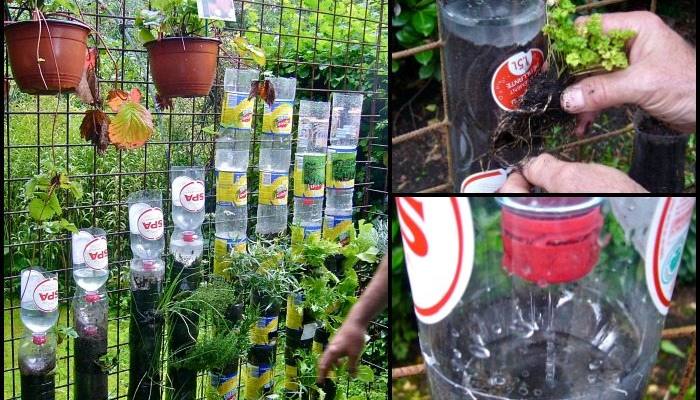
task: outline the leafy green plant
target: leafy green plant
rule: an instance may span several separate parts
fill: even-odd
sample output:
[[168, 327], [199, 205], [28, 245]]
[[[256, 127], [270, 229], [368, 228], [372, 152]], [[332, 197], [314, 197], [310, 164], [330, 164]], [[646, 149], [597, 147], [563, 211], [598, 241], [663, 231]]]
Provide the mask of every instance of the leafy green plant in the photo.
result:
[[[394, 15], [391, 22], [395, 32], [395, 37], [401, 47], [406, 48], [415, 47], [436, 39], [437, 35], [437, 15], [436, 2], [432, 0], [400, 0], [394, 8]], [[420, 66], [418, 70], [418, 78], [423, 79], [434, 78], [440, 80], [440, 63], [438, 50], [425, 50], [414, 55], [413, 59]], [[392, 60], [392, 72], [397, 73], [407, 61], [401, 60]]]
[[614, 29], [603, 33], [601, 14], [594, 14], [583, 24], [575, 25], [573, 19], [576, 7], [570, 0], [559, 0], [547, 9], [547, 23], [542, 30], [549, 37], [550, 49], [554, 50], [556, 63], [559, 67], [560, 76], [566, 65], [572, 74], [586, 73], [603, 69], [609, 71], [616, 69], [626, 68], [628, 64], [625, 48], [626, 41], [635, 36], [635, 31]]
[[74, 199], [79, 200], [83, 194], [81, 186], [77, 182], [71, 181], [65, 169], [57, 167], [55, 164], [51, 163], [45, 166], [45, 172], [34, 176], [27, 181], [24, 187], [24, 196], [27, 203], [27, 210], [29, 215], [35, 222], [40, 223], [43, 229], [48, 233], [57, 233], [63, 230], [67, 230], [71, 232], [77, 232], [76, 226], [62, 217], [63, 213], [61, 198], [65, 199], [69, 193]]
[[[139, 38], [144, 42], [156, 40], [156, 38], [171, 37], [205, 36], [205, 21], [199, 18], [197, 8], [197, 4], [196, 0], [155, 0], [150, 2], [153, 10], [142, 10], [135, 20], [135, 26], [139, 31]], [[225, 21], [211, 20], [209, 25], [215, 28], [223, 28]]]

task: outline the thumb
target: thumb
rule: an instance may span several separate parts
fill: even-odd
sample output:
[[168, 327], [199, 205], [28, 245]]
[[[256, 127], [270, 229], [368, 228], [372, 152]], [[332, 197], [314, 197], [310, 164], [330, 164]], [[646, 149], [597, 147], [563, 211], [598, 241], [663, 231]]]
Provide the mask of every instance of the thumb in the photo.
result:
[[593, 112], [602, 110], [611, 107], [622, 105], [626, 103], [637, 103], [637, 100], [640, 96], [640, 90], [639, 86], [634, 84], [634, 66], [631, 66], [626, 69], [609, 73], [592, 76], [584, 79], [574, 84], [563, 91], [560, 99], [562, 107], [567, 113], [578, 114], [584, 112]]

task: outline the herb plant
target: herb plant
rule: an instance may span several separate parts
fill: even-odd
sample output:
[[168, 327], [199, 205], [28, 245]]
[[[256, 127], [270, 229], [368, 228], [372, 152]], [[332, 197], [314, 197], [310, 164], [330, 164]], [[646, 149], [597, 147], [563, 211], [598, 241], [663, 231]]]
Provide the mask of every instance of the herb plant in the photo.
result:
[[625, 51], [625, 42], [635, 36], [635, 31], [614, 29], [603, 33], [601, 14], [594, 14], [583, 24], [575, 25], [572, 17], [577, 7], [569, 0], [559, 0], [549, 7], [547, 14], [547, 23], [542, 30], [549, 37], [550, 47], [554, 51], [560, 75], [567, 66], [572, 74], [586, 73], [602, 69], [609, 71], [628, 67], [628, 61]]

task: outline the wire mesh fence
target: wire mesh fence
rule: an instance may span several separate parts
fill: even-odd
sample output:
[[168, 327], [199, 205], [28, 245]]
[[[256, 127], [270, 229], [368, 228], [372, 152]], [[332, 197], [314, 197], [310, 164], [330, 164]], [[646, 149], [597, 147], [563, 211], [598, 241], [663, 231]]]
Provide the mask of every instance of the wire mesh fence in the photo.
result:
[[[140, 149], [125, 151], [112, 148], [100, 156], [92, 145], [82, 140], [78, 128], [86, 107], [72, 95], [34, 96], [21, 93], [14, 87], [8, 62], [5, 56], [5, 77], [11, 88], [4, 104], [3, 187], [4, 247], [3, 278], [4, 300], [4, 399], [20, 399], [17, 347], [24, 332], [19, 315], [19, 271], [34, 265], [59, 273], [59, 327], [71, 326], [72, 318], [70, 304], [75, 288], [71, 272], [69, 235], [48, 232], [32, 221], [26, 210], [24, 187], [26, 182], [52, 164], [65, 169], [72, 180], [81, 184], [84, 194], [80, 200], [68, 199], [63, 205], [63, 217], [79, 227], [97, 226], [108, 232], [110, 278], [107, 284], [110, 306], [108, 355], [117, 357], [117, 365], [109, 374], [110, 398], [126, 398], [128, 381], [129, 272], [130, 249], [126, 199], [130, 192], [146, 189], [162, 189], [165, 210], [170, 210], [169, 171], [174, 164], [206, 166], [207, 216], [201, 230], [205, 238], [204, 267], [210, 269], [213, 255], [214, 167], [214, 137], [204, 129], [218, 125], [225, 67], [243, 67], [249, 61], [221, 53], [214, 87], [208, 97], [175, 100], [173, 110], [159, 111], [154, 109], [155, 89], [150, 78], [147, 54], [133, 25], [140, 10], [149, 8], [149, 2], [140, 0], [104, 1], [80, 0], [81, 18], [95, 29], [105, 40], [99, 47], [103, 55], [106, 45], [117, 61], [117, 71], [107, 57], [102, 57], [97, 69], [103, 93], [109, 85], [125, 90], [136, 87], [144, 94], [145, 105], [152, 113], [156, 127], [154, 137]], [[385, 216], [388, 185], [386, 159], [387, 149], [387, 2], [383, 0], [235, 0], [237, 20], [218, 33], [225, 43], [236, 34], [245, 35], [251, 43], [264, 49], [268, 60], [267, 67], [275, 76], [297, 77], [297, 99], [330, 100], [330, 93], [338, 91], [363, 93], [364, 98], [354, 197], [354, 220]], [[339, 391], [371, 397], [373, 393], [386, 393], [388, 367], [384, 350], [376, 349], [362, 359], [380, 378], [367, 386], [348, 381], [339, 385]], [[57, 351], [57, 399], [73, 399], [73, 342], [69, 339], [59, 344]], [[254, 125], [248, 174], [249, 199], [248, 232], [254, 232], [257, 198], [257, 156], [260, 140]], [[373, 340], [382, 341], [388, 336], [386, 322], [372, 323], [369, 330]], [[204, 398], [204, 379], [200, 379], [197, 398]], [[166, 211], [166, 237], [174, 230]], [[280, 385], [282, 369], [277, 368], [275, 381]], [[260, 123], [262, 115], [256, 111], [255, 120]]]

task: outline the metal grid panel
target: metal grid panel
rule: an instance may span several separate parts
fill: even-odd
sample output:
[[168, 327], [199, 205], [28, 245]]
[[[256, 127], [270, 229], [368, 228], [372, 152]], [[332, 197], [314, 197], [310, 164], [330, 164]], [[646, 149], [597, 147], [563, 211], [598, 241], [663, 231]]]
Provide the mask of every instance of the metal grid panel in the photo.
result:
[[[72, 325], [70, 302], [74, 288], [70, 260], [70, 239], [68, 235], [49, 235], [31, 225], [22, 196], [24, 183], [33, 175], [41, 172], [43, 163], [50, 159], [66, 169], [72, 179], [81, 183], [85, 194], [79, 202], [64, 202], [64, 216], [79, 227], [98, 226], [109, 232], [110, 278], [107, 285], [111, 308], [117, 312], [109, 318], [109, 330], [116, 333], [116, 343], [109, 342], [109, 351], [119, 354], [119, 364], [110, 374], [110, 398], [125, 398], [128, 380], [129, 262], [132, 256], [128, 236], [126, 197], [130, 192], [147, 188], [163, 188], [164, 208], [170, 211], [168, 170], [170, 165], [205, 165], [207, 169], [207, 212], [214, 212], [213, 170], [214, 138], [201, 130], [218, 122], [225, 67], [240, 67], [241, 61], [220, 54], [216, 81], [209, 98], [176, 99], [174, 111], [154, 112], [155, 90], [148, 70], [147, 53], [139, 42], [133, 24], [138, 11], [149, 6], [147, 1], [93, 2], [81, 0], [82, 18], [103, 35], [118, 64], [118, 82], [110, 59], [102, 52], [98, 71], [103, 95], [113, 83], [125, 90], [138, 86], [156, 122], [156, 134], [143, 148], [126, 152], [109, 148], [105, 155], [97, 155], [92, 145], [81, 140], [78, 129], [85, 107], [72, 95], [41, 97], [19, 93], [10, 78], [11, 91], [4, 108], [4, 279], [5, 362], [3, 368], [7, 399], [19, 399], [18, 342], [23, 332], [18, 305], [19, 271], [28, 265], [38, 265], [58, 273], [61, 293], [59, 326]], [[365, 94], [355, 190], [355, 219], [385, 216], [388, 189], [387, 170], [382, 156], [388, 150], [386, 126], [387, 78], [387, 0], [348, 0], [349, 8], [339, 9], [341, 3], [300, 0], [236, 0], [238, 21], [222, 33], [223, 40], [237, 32], [247, 36], [251, 43], [266, 48], [269, 70], [280, 76], [298, 76], [297, 99], [329, 100], [332, 91], [353, 91]], [[73, 398], [72, 339], [57, 346], [57, 399]], [[249, 233], [254, 229], [257, 199], [257, 150], [260, 140], [257, 134], [252, 137], [249, 175]], [[213, 222], [209, 216], [202, 227], [205, 238], [213, 238]], [[388, 330], [384, 324], [376, 323], [369, 327], [376, 337]], [[387, 373], [386, 359], [379, 365], [363, 360], [378, 372]], [[205, 261], [214, 254], [206, 241]], [[11, 70], [5, 61], [5, 75], [11, 78]], [[165, 235], [170, 236], [174, 225], [168, 224]], [[332, 23], [330, 35], [325, 23], [330, 19]], [[205, 392], [200, 384], [199, 397]], [[309, 23], [302, 28], [302, 18]]]

